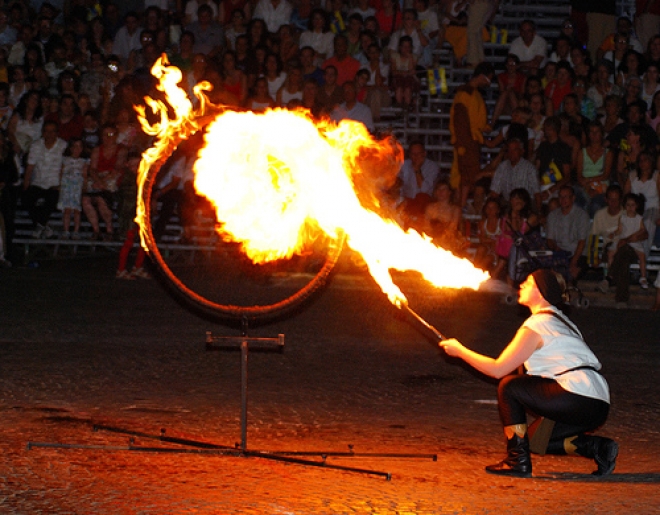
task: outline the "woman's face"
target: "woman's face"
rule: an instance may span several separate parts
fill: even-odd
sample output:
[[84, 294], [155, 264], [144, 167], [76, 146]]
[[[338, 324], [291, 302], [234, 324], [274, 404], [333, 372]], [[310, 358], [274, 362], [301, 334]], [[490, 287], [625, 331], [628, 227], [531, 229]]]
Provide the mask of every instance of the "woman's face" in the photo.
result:
[[598, 143], [603, 141], [603, 133], [601, 128], [596, 126], [591, 126], [589, 129], [589, 138], [590, 142], [594, 143]]
[[639, 156], [638, 163], [641, 172], [647, 172], [649, 175], [651, 171], [652, 173], [653, 167], [653, 163], [650, 157], [644, 154], [643, 154]]
[[529, 106], [532, 113], [537, 114], [541, 112], [543, 107], [543, 100], [541, 96], [537, 94], [531, 98], [530, 102], [530, 106]]
[[626, 201], [625, 207], [626, 213], [628, 217], [635, 217], [637, 208], [637, 204], [634, 199], [630, 198], [630, 199]]
[[451, 190], [448, 185], [444, 184], [440, 184], [436, 189], [435, 193], [438, 200], [444, 202], [448, 202], [451, 197]]
[[519, 293], [519, 298], [518, 302], [522, 305], [528, 306], [537, 304], [540, 300], [544, 300], [540, 292], [532, 275], [529, 275], [525, 280], [520, 286]]
[[599, 81], [603, 83], [609, 81], [609, 77], [610, 75], [608, 67], [602, 65], [598, 67], [597, 72], [597, 76]]
[[567, 84], [570, 80], [570, 75], [569, 71], [563, 68], [562, 68], [558, 70], [557, 75], [557, 80], [561, 85]]
[[30, 94], [27, 101], [27, 107], [31, 109], [35, 109], [38, 107], [39, 103], [39, 95], [37, 94]]
[[584, 62], [584, 56], [581, 50], [577, 48], [575, 48], [571, 50], [571, 59], [574, 65], [583, 64]]
[[639, 65], [639, 61], [637, 55], [635, 54], [629, 54], [626, 59], [626, 64], [628, 68], [629, 73], [636, 73], [638, 69]]
[[525, 201], [519, 196], [515, 195], [510, 198], [510, 200], [511, 208], [513, 212], [518, 212], [525, 208]]
[[317, 13], [313, 15], [312, 24], [314, 31], [319, 32], [323, 30], [325, 23], [324, 17], [319, 13]]
[[652, 84], [656, 84], [658, 83], [659, 71], [657, 67], [652, 65], [647, 68], [646, 72], [645, 77], [648, 83]]
[[486, 207], [485, 210], [486, 216], [489, 218], [498, 218], [499, 208], [496, 202], [489, 202]]
[[630, 81], [626, 87], [626, 91], [627, 95], [631, 98], [637, 98], [640, 94], [642, 89], [642, 85], [640, 81], [635, 79]]
[[262, 96], [266, 95], [268, 91], [268, 87], [266, 81], [260, 80], [256, 83], [256, 91], [258, 96]]
[[270, 72], [276, 72], [277, 70], [277, 61], [275, 57], [276, 56], [269, 55], [266, 59], [265, 64], [266, 70]]
[[567, 114], [571, 115], [575, 115], [577, 112], [577, 105], [574, 98], [570, 97], [568, 97], [564, 99], [564, 110]]

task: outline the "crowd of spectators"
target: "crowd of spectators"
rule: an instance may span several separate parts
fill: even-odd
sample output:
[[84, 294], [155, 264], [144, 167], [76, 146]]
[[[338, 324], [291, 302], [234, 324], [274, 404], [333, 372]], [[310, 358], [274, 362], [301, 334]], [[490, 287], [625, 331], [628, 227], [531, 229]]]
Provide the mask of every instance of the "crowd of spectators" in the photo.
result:
[[[162, 53], [184, 72], [182, 87], [192, 95], [192, 87], [203, 79], [212, 84], [211, 101], [258, 111], [272, 107], [309, 109], [314, 116], [357, 120], [374, 133], [384, 107], [413, 108], [428, 68], [437, 66], [435, 50], [449, 43], [456, 65], [474, 70], [469, 81], [455, 91], [450, 123], [454, 157], [450, 172], [427, 158], [423, 144], [411, 144], [396, 187], [391, 192], [403, 225], [421, 228], [458, 253], [467, 245], [459, 213], [486, 214], [477, 225], [484, 248], [478, 250], [479, 259], [514, 282], [516, 274], [504, 239], [514, 240], [543, 223], [543, 245], [553, 252], [554, 265], [563, 264], [568, 278], [576, 279], [584, 267], [592, 218], [610, 206], [608, 195], [613, 186], [636, 196], [645, 231], [631, 234], [617, 224], [607, 228], [615, 247], [640, 242], [644, 252], [626, 252], [628, 263], [648, 257], [658, 219], [658, 127], [660, 119], [660, 17], [639, 7], [639, 38], [630, 19], [617, 18], [588, 2], [574, 2], [573, 14], [548, 41], [539, 35], [533, 20], [523, 20], [498, 73], [484, 59], [485, 30], [498, 12], [499, 0], [187, 0], [132, 0], [120, 3], [98, 0], [12, 0], [0, 2], [0, 211], [3, 215], [0, 262], [6, 265], [14, 230], [14, 215], [18, 201], [34, 221], [34, 238], [52, 237], [48, 219], [55, 209], [63, 210], [64, 230], [60, 238], [80, 238], [81, 218], [90, 222], [94, 239], [116, 239], [130, 233], [134, 206], [133, 161], [151, 143], [138, 125], [133, 107], [155, 91], [149, 68]], [[177, 209], [184, 220], [190, 210], [193, 147], [182, 148], [165, 169], [154, 193], [163, 207], [155, 232], [161, 237], [169, 215]], [[482, 145], [502, 150], [486, 167], [481, 159]], [[581, 16], [594, 14], [602, 23], [587, 35]], [[488, 109], [481, 94], [487, 88], [497, 88], [495, 108]], [[605, 253], [605, 259], [617, 271], [617, 253]], [[119, 232], [113, 222], [115, 213], [120, 216]], [[649, 281], [643, 273], [639, 283], [645, 288]]]

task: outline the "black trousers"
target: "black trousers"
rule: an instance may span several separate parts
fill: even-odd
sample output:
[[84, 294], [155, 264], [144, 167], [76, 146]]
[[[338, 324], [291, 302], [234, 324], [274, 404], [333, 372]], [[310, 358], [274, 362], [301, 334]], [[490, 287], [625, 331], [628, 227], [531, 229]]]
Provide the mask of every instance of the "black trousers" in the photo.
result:
[[593, 431], [604, 424], [609, 412], [609, 404], [604, 401], [579, 395], [566, 391], [553, 379], [524, 374], [507, 376], [500, 381], [498, 389], [498, 403], [501, 420], [504, 426], [527, 423], [526, 413], [531, 412], [537, 415], [546, 417], [556, 422], [550, 440], [562, 439], [582, 433]]
[[610, 268], [610, 275], [614, 282], [616, 288], [615, 293], [615, 300], [618, 302], [628, 302], [630, 295], [629, 289], [630, 285], [630, 265], [638, 262], [639, 258], [633, 248], [628, 245], [622, 245], [616, 252], [613, 258], [612, 264]]
[[30, 218], [35, 224], [46, 225], [52, 212], [56, 210], [59, 197], [59, 190], [54, 188], [46, 189], [37, 186], [31, 185], [23, 192], [23, 205], [28, 211]]

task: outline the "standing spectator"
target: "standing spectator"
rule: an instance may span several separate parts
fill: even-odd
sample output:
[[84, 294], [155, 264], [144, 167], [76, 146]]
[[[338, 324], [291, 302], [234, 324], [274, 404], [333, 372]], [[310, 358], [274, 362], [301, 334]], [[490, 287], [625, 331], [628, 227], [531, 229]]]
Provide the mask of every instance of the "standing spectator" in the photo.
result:
[[525, 20], [520, 23], [519, 28], [520, 36], [513, 41], [508, 52], [517, 56], [520, 60], [519, 69], [527, 75], [533, 75], [537, 74], [539, 69], [545, 65], [547, 54], [547, 41], [536, 33], [536, 24], [531, 20]]
[[187, 26], [186, 30], [194, 34], [195, 42], [193, 49], [194, 53], [202, 53], [211, 59], [222, 52], [225, 42], [223, 28], [213, 20], [213, 12], [211, 8], [208, 4], [203, 4], [198, 9], [198, 20]]
[[348, 41], [346, 36], [340, 34], [334, 37], [334, 56], [325, 60], [322, 66], [324, 70], [329, 66], [334, 66], [337, 71], [337, 84], [341, 86], [348, 81], [352, 82], [360, 68], [360, 62], [348, 54]]
[[30, 148], [23, 186], [24, 190], [23, 197], [24, 203], [34, 224], [34, 231], [31, 235], [35, 238], [43, 237], [48, 238], [53, 235], [53, 231], [48, 225], [48, 221], [52, 212], [56, 209], [58, 200], [63, 154], [66, 148], [66, 142], [58, 137], [57, 122], [44, 122], [42, 131], [43, 137], [35, 142]]
[[494, 197], [500, 196], [508, 202], [511, 191], [521, 188], [526, 190], [535, 201], [537, 211], [540, 212], [541, 203], [539, 178], [537, 170], [532, 163], [523, 157], [525, 149], [525, 144], [517, 138], [508, 139], [507, 146], [507, 152], [508, 158], [499, 164], [492, 179], [490, 195]]
[[362, 123], [370, 133], [374, 131], [373, 117], [368, 106], [357, 101], [357, 87], [355, 82], [346, 82], [342, 87], [344, 101], [331, 112], [331, 119], [337, 122], [347, 119]]
[[293, 8], [291, 4], [286, 0], [259, 0], [253, 14], [253, 18], [264, 20], [267, 28], [270, 33], [277, 33], [281, 26], [289, 23]]
[[15, 28], [8, 24], [8, 16], [4, 9], [0, 11], [0, 46], [10, 48], [17, 42], [18, 38], [18, 34]]
[[566, 265], [568, 278], [576, 281], [586, 267], [586, 259], [583, 255], [585, 245], [590, 229], [590, 221], [586, 212], [575, 205], [575, 195], [571, 185], [563, 185], [559, 191], [559, 200], [560, 208], [553, 211], [548, 215], [547, 228], [547, 245], [553, 252], [553, 259]]
[[[62, 163], [62, 167], [60, 179], [60, 189], [58, 206], [63, 212], [63, 229], [62, 238], [67, 239], [71, 238], [75, 240], [80, 239], [79, 228], [80, 230], [82, 204], [81, 206], [82, 191], [87, 178], [87, 173], [89, 164], [89, 160], [83, 157], [84, 145], [81, 139], [77, 138], [72, 138], [69, 142]], [[74, 230], [73, 234], [69, 233], [71, 218], [73, 213]]]
[[136, 12], [132, 11], [126, 14], [124, 18], [125, 22], [123, 26], [118, 30], [114, 38], [112, 53], [118, 56], [125, 64], [130, 56], [131, 51], [140, 49], [140, 36], [141, 30], [139, 26], [139, 19]]
[[479, 89], [489, 87], [495, 74], [492, 67], [489, 63], [480, 63], [475, 69], [469, 82], [457, 89], [450, 113], [450, 122], [451, 142], [454, 146], [454, 154], [450, 182], [452, 187], [456, 189], [460, 186], [460, 205], [464, 206], [473, 184], [481, 170], [480, 163], [481, 146], [484, 141], [483, 133], [492, 131], [491, 127], [487, 123], [487, 110], [482, 96]]
[[482, 33], [485, 26], [491, 23], [499, 7], [500, 0], [471, 0], [468, 14], [467, 25], [467, 53], [466, 58], [468, 67], [474, 68], [479, 63], [483, 62], [485, 58]]

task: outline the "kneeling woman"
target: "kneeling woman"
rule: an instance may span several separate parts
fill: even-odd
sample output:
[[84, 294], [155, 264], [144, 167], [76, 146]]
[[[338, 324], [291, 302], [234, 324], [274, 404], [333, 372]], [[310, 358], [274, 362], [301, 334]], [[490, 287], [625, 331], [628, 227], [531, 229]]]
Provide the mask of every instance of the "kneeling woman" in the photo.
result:
[[[613, 471], [618, 453], [618, 444], [611, 439], [585, 434], [593, 431], [605, 423], [609, 410], [609, 387], [598, 371], [602, 366], [584, 341], [578, 329], [559, 309], [564, 303], [565, 284], [560, 276], [547, 269], [534, 271], [521, 285], [519, 303], [528, 307], [532, 313], [500, 356], [495, 359], [473, 352], [453, 338], [439, 342], [448, 355], [460, 358], [484, 374], [501, 379], [498, 389], [498, 404], [507, 442], [507, 457], [500, 463], [486, 467], [487, 472], [503, 475], [528, 477], [532, 472], [526, 415], [528, 411], [555, 421], [546, 452], [553, 454], [575, 454], [594, 459], [598, 467], [593, 475], [607, 475]], [[509, 375], [524, 363], [528, 373], [520, 375]]]

